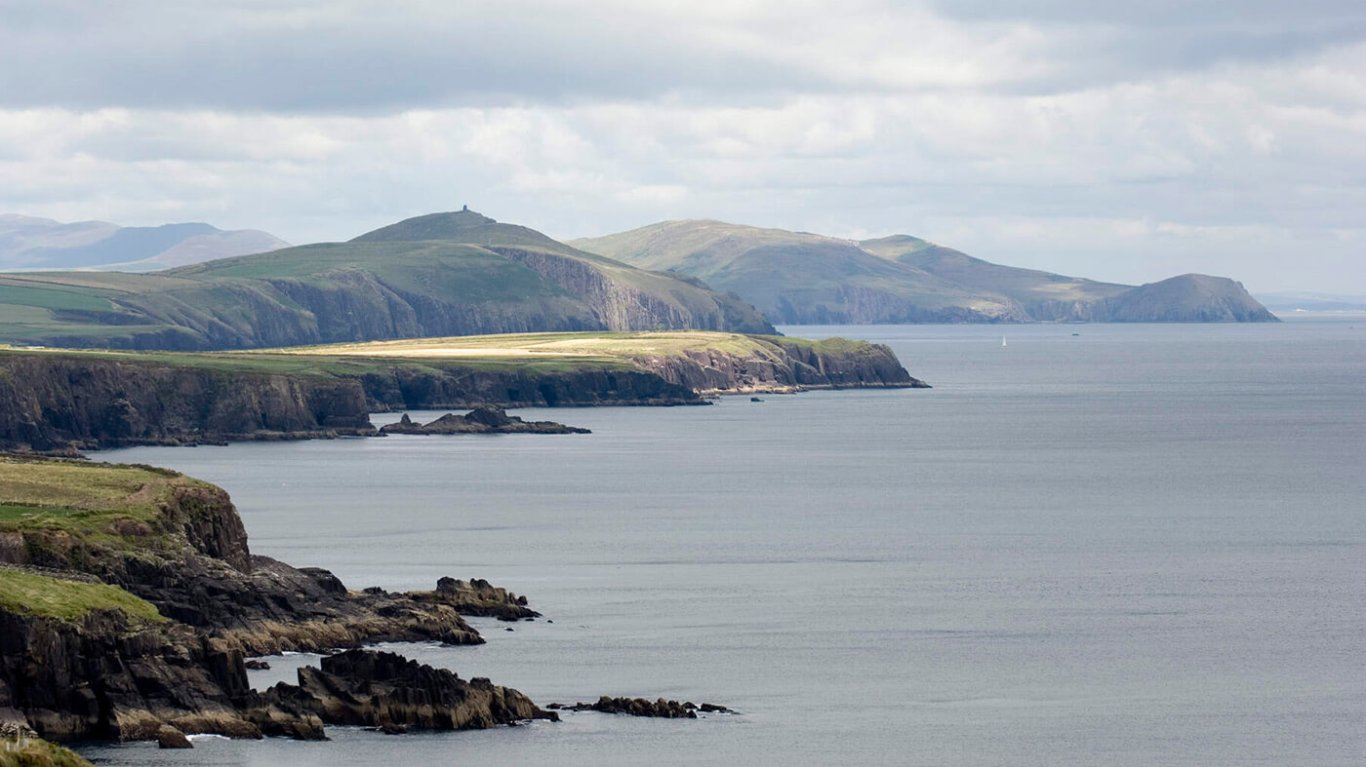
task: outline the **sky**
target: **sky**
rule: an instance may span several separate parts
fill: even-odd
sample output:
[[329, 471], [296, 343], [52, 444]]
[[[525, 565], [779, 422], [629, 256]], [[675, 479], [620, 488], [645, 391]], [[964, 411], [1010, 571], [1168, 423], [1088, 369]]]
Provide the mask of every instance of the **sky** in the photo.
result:
[[490, 0], [280, 1], [0, 0], [0, 212], [137, 225], [204, 220], [221, 228], [261, 228], [294, 243], [342, 240], [405, 217], [463, 206], [564, 239], [622, 231], [666, 219], [709, 218], [854, 238], [911, 233], [998, 262], [1135, 284], [1191, 271], [1232, 276], [1255, 292], [1308, 291], [1366, 294], [1366, 4], [1356, 0], [1101, 0], [925, 0], [772, 0]]

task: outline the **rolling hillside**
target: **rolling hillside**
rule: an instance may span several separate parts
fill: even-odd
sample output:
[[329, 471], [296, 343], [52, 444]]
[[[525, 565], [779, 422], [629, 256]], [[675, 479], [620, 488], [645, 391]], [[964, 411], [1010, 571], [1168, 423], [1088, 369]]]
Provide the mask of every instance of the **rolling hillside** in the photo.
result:
[[48, 219], [14, 215], [0, 215], [0, 270], [27, 269], [84, 269], [146, 272], [220, 258], [264, 252], [288, 246], [286, 242], [267, 233], [255, 230], [224, 231], [203, 223], [168, 224], [156, 227], [124, 227], [97, 221], [63, 223]]
[[1190, 274], [1139, 287], [1107, 283], [994, 264], [915, 237], [900, 235], [858, 242], [811, 234], [736, 225], [713, 221], [667, 221], [616, 235], [573, 241], [575, 246], [640, 266], [700, 277], [717, 289], [731, 291], [758, 307], [771, 321], [782, 324], [954, 322], [1108, 321], [1276, 321], [1274, 317], [1233, 280]]
[[39, 272], [0, 275], [0, 342], [28, 345], [189, 350], [246, 348], [431, 336], [540, 331], [694, 329], [766, 333], [773, 327], [751, 307], [732, 296], [723, 296], [688, 278], [652, 273], [576, 250], [524, 227], [501, 224], [468, 210], [413, 218], [342, 243], [310, 245], [192, 265], [147, 275], [86, 272]]

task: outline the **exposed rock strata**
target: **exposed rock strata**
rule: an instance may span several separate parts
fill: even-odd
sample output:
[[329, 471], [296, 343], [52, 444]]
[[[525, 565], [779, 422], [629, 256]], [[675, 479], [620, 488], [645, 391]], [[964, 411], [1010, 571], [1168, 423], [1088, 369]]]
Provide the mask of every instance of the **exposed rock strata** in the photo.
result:
[[478, 407], [464, 415], [446, 414], [426, 424], [414, 423], [406, 412], [398, 423], [386, 425], [379, 430], [381, 434], [437, 435], [448, 434], [499, 434], [522, 433], [551, 434], [592, 433], [587, 429], [567, 426], [558, 422], [544, 421], [528, 422], [516, 416], [510, 416], [501, 408], [486, 405]]
[[698, 394], [647, 371], [601, 369], [540, 374], [462, 369], [419, 368], [397, 365], [350, 377], [272, 374], [204, 368], [167, 362], [125, 361], [82, 354], [0, 352], [0, 448], [57, 452], [146, 444], [205, 444], [238, 440], [323, 438], [376, 433], [368, 418], [372, 410], [460, 407], [489, 403], [504, 406], [626, 405], [702, 404]]
[[482, 729], [534, 719], [558, 721], [557, 714], [542, 710], [517, 690], [494, 685], [485, 677], [464, 681], [451, 671], [413, 662], [393, 653], [362, 650], [351, 650], [321, 659], [320, 668], [308, 666], [298, 670], [298, 687], [281, 684], [266, 692], [267, 697], [286, 701], [311, 711], [327, 724], [376, 727], [392, 732], [402, 729], [441, 730]]
[[[322, 737], [322, 721], [312, 709], [288, 698], [260, 696], [248, 688], [245, 657], [291, 651], [323, 651], [381, 641], [438, 641], [453, 644], [476, 644], [484, 641], [460, 613], [520, 619], [538, 616], [524, 598], [483, 581], [442, 578], [433, 591], [391, 593], [379, 588], [353, 592], [327, 570], [293, 567], [268, 558], [251, 555], [240, 519], [225, 492], [210, 485], [173, 483], [153, 521], [117, 520], [87, 534], [39, 525], [5, 531], [0, 563], [45, 577], [97, 580], [120, 587], [152, 604], [166, 621], [133, 620], [119, 609], [94, 609], [78, 621], [0, 610], [0, 711], [16, 709], [41, 736], [56, 739], [157, 739], [164, 724], [186, 733], [215, 733], [239, 738], [275, 734], [303, 738]], [[520, 711], [509, 691], [498, 693], [500, 704]]]

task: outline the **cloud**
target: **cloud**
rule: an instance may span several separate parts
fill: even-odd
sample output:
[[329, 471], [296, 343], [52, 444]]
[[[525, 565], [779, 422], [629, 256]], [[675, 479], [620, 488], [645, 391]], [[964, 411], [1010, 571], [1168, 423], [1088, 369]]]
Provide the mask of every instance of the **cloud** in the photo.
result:
[[[1020, 13], [1015, 4], [975, 2], [920, 6], [867, 0], [842, 3], [753, 0], [642, 3], [511, 0], [474, 9], [438, 2], [210, 3], [0, 2], [0, 210], [143, 225], [195, 218], [227, 227], [264, 228], [294, 242], [343, 239], [400, 217], [464, 205], [564, 237], [597, 234], [675, 217], [711, 217], [848, 236], [911, 232], [996, 260], [1118, 280], [1143, 281], [1191, 270], [1229, 273], [1255, 285], [1303, 289], [1353, 282], [1366, 293], [1366, 268], [1360, 265], [1366, 185], [1366, 49], [1356, 4], [1252, 2], [1233, 15], [1211, 3], [1095, 4], [1056, 0]], [[1288, 251], [1300, 262], [1292, 274], [1283, 265]]]

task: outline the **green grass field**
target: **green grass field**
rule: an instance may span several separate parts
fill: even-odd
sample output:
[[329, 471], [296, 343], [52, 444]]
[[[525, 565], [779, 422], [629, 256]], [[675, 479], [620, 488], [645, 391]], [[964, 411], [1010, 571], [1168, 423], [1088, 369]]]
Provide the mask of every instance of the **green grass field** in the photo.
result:
[[135, 625], [167, 621], [153, 605], [117, 587], [105, 584], [66, 580], [8, 567], [0, 566], [0, 610], [70, 622], [78, 622], [95, 609], [114, 609], [122, 611]]

